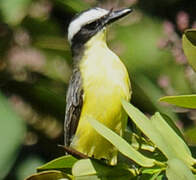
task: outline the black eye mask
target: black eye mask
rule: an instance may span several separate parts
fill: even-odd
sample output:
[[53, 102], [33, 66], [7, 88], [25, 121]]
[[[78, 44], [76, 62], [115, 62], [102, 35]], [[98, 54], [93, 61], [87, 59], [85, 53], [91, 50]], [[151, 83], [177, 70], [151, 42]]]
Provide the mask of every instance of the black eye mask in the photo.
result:
[[108, 13], [109, 14], [107, 14], [101, 18], [90, 23], [85, 25], [86, 26], [81, 27], [89, 30], [96, 30], [96, 29], [100, 30], [101, 29], [106, 25], [108, 17], [109, 17], [113, 10], [112, 8]]

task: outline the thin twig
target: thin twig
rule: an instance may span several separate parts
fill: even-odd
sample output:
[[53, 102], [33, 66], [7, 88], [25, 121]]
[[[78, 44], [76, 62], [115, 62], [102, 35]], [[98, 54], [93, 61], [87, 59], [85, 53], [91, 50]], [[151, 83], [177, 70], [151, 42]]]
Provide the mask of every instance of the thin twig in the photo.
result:
[[85, 159], [90, 158], [88, 156], [70, 147], [67, 147], [63, 145], [58, 145], [58, 147], [60, 147], [64, 149], [67, 153], [79, 159]]

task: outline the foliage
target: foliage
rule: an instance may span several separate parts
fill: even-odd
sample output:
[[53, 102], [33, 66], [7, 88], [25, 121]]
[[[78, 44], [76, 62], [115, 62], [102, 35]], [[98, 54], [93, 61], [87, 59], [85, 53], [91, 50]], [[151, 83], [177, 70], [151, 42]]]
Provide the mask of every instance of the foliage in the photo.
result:
[[184, 34], [183, 37], [183, 46], [185, 54], [186, 55], [188, 60], [190, 64], [193, 68], [195, 71], [196, 69], [196, 29], [187, 29]]
[[[149, 151], [149, 150], [141, 151], [141, 149], [143, 142], [139, 142], [139, 140], [136, 142], [141, 145], [137, 148], [134, 148], [133, 144], [130, 144], [124, 140], [124, 139], [113, 132], [105, 126], [97, 121], [93, 119], [89, 118], [89, 122], [95, 130], [113, 144], [123, 156], [132, 161], [125, 161], [121, 162], [116, 166], [108, 166], [102, 162], [97, 160], [90, 159], [74, 160], [76, 162], [71, 163], [72, 160], [70, 156], [65, 156], [58, 159], [52, 161], [37, 170], [58, 169], [63, 171], [61, 172], [67, 172], [67, 176], [74, 179], [78, 179], [82, 178], [89, 179], [111, 179], [113, 176], [116, 179], [131, 179], [138, 176], [142, 179], [146, 174], [152, 179], [156, 177], [161, 179], [166, 175], [169, 180], [172, 180], [177, 178], [183, 180], [190, 179], [195, 179], [193, 173], [196, 173], [196, 169], [193, 167], [196, 163], [196, 159], [193, 158], [190, 151], [188, 147], [184, 141], [172, 128], [164, 119], [158, 112], [149, 119], [140, 111], [132, 105], [125, 101], [123, 101], [123, 106], [125, 110], [133, 121], [142, 132], [145, 136], [139, 137], [144, 139], [145, 145], [151, 146], [155, 149], [153, 151]], [[154, 155], [159, 152], [159, 156], [166, 157], [161, 159], [156, 159]], [[130, 133], [130, 140], [134, 133]], [[72, 173], [68, 173], [68, 168], [69, 168]], [[146, 153], [148, 151], [148, 157]], [[72, 164], [70, 167], [70, 163]]]
[[[196, 90], [196, 75], [188, 64], [184, 52], [190, 64], [195, 68], [195, 49], [195, 13], [196, 1], [176, 0], [152, 1], [148, 4], [143, 0], [124, 0], [120, 1], [82, 0], [0, 0], [0, 123], [0, 138], [1, 142], [0, 155], [0, 179], [10, 179], [17, 180], [36, 171], [34, 167], [45, 162], [50, 162], [38, 168], [39, 176], [33, 175], [30, 179], [43, 178], [70, 178], [74, 175], [79, 179], [85, 179], [88, 174], [92, 173], [90, 178], [95, 179], [101, 176], [105, 179], [111, 176], [127, 179], [135, 177], [146, 179], [158, 179], [165, 178], [165, 171], [168, 176], [175, 175], [176, 170], [185, 169], [183, 157], [179, 159], [180, 153], [185, 153], [187, 157], [187, 164], [191, 161], [189, 149], [196, 158], [196, 140], [194, 99], [193, 95], [187, 95], [173, 98], [169, 96], [183, 94], [194, 94]], [[117, 167], [111, 167], [91, 159], [78, 160], [69, 156], [64, 156], [64, 151], [56, 146], [63, 143], [63, 127], [66, 91], [72, 68], [72, 60], [69, 45], [65, 35], [67, 27], [74, 14], [91, 6], [99, 6], [110, 9], [112, 8], [133, 7], [134, 11], [130, 16], [115, 24], [108, 30], [108, 45], [115, 53], [119, 55], [129, 71], [133, 92], [132, 103], [146, 115], [157, 113], [151, 118], [147, 118], [151, 123], [157, 137], [147, 131], [142, 133], [142, 126], [136, 123], [136, 118], [131, 119], [137, 124], [133, 128], [130, 122], [125, 133], [126, 141], [119, 137], [114, 138], [120, 138], [124, 145], [119, 150], [127, 156], [121, 157]], [[159, 138], [164, 134], [163, 129], [172, 134], [178, 139], [178, 147], [184, 147], [178, 153], [171, 147], [171, 141], [165, 138]], [[144, 158], [154, 162], [160, 162], [165, 165], [162, 170], [162, 164], [151, 167], [143, 167], [135, 161]], [[156, 100], [162, 97], [167, 101], [185, 108], [177, 108]], [[136, 154], [130, 162], [130, 152]], [[186, 153], [186, 145], [183, 144], [182, 139], [189, 145]], [[171, 160], [167, 161], [166, 154], [170, 154]], [[166, 143], [170, 144], [169, 148], [162, 147]], [[164, 128], [159, 130], [158, 121]], [[130, 149], [124, 153], [124, 146]], [[182, 44], [181, 37], [184, 31]], [[59, 170], [53, 167], [58, 166]], [[173, 157], [177, 153], [178, 157]], [[190, 172], [185, 175], [190, 176]], [[184, 53], [182, 48], [183, 43]]]
[[56, 180], [66, 178], [70, 178], [63, 173], [64, 172], [58, 171], [52, 170], [54, 171], [51, 171], [41, 172], [34, 175], [29, 176], [28, 179], [29, 180]]
[[[183, 48], [185, 52], [185, 56], [186, 55], [188, 60], [190, 64], [193, 68], [195, 71], [196, 69], [196, 29], [189, 29], [187, 30], [186, 30], [183, 36]], [[174, 96], [162, 97], [160, 100], [180, 107], [191, 108], [195, 109], [196, 107], [196, 95], [182, 95], [180, 96]]]
[[196, 108], [196, 95], [182, 95], [180, 96], [168, 96], [160, 98], [160, 101], [166, 102], [180, 107], [190, 108], [194, 108], [192, 109]]

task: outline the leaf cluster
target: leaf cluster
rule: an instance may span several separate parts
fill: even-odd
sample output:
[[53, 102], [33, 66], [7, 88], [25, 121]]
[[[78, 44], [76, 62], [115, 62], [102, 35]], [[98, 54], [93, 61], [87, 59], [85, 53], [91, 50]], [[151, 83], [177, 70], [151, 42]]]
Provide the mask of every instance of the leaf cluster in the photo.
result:
[[194, 174], [196, 170], [194, 167], [196, 160], [192, 156], [188, 146], [182, 138], [180, 131], [176, 131], [177, 127], [173, 124], [172, 120], [167, 117], [167, 122], [161, 114], [157, 112], [151, 118], [147, 118], [141, 111], [132, 105], [123, 100], [122, 104], [126, 112], [139, 129], [144, 135], [139, 137], [132, 132], [129, 132], [130, 143], [115, 133], [105, 126], [94, 119], [88, 118], [89, 122], [97, 132], [113, 144], [124, 157], [127, 160], [119, 161], [118, 166], [109, 166], [105, 164], [100, 160], [88, 159], [83, 159], [79, 160], [71, 156], [64, 156], [54, 160], [36, 169], [39, 171], [44, 171], [44, 173], [39, 173], [28, 178], [27, 180], [39, 178], [43, 176], [47, 176], [50, 178], [49, 174], [56, 170], [56, 176], [59, 176], [59, 173], [63, 173], [66, 178], [71, 179], [132, 179], [137, 178], [141, 179], [145, 178], [153, 180], [154, 179], [162, 179], [166, 177], [170, 180], [176, 179], [185, 180], [189, 179], [191, 180], [195, 179]]

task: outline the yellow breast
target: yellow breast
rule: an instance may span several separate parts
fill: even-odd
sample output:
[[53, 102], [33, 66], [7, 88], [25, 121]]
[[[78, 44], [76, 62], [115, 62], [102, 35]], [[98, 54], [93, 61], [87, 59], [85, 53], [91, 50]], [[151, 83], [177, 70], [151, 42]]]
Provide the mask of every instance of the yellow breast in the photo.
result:
[[[80, 64], [80, 69], [82, 77], [83, 99], [83, 105], [81, 114], [76, 134], [72, 143], [72, 146], [81, 152], [97, 158], [103, 158], [111, 160], [117, 153], [112, 145], [105, 140], [102, 136], [98, 135], [88, 122], [86, 117], [90, 116], [104, 124], [111, 129], [120, 135], [122, 135], [122, 131], [125, 125], [126, 121], [126, 116], [122, 108], [121, 103], [122, 98], [128, 100], [130, 99], [130, 83], [128, 74], [126, 69], [124, 65], [116, 55], [110, 50], [108, 48], [105, 42], [100, 38], [104, 38], [103, 34], [99, 34], [89, 42], [88, 41], [87, 47], [82, 60]], [[104, 146], [109, 151], [104, 151], [100, 148]]]

